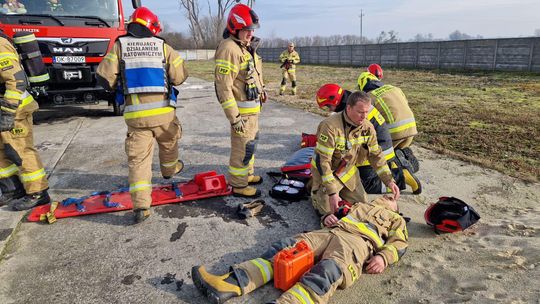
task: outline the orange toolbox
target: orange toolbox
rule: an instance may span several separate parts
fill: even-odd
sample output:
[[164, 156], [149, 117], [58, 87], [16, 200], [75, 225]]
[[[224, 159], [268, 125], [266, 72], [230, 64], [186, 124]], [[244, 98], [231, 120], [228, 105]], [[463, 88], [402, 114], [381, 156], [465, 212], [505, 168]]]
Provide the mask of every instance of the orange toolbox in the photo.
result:
[[307, 243], [303, 240], [296, 244], [296, 246], [289, 249], [284, 249], [277, 253], [276, 257], [274, 259], [274, 286], [279, 289], [285, 291], [291, 288], [301, 277], [305, 273], [310, 270], [314, 263], [314, 256], [313, 252]]

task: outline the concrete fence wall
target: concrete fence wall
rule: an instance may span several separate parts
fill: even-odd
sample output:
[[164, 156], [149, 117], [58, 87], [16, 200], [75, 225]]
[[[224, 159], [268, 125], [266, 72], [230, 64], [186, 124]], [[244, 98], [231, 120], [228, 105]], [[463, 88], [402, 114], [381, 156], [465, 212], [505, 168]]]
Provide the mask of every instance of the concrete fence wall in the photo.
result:
[[[302, 63], [313, 64], [355, 66], [366, 66], [372, 63], [378, 63], [385, 67], [421, 68], [434, 69], [461, 69], [484, 70], [540, 72], [540, 37], [523, 38], [487, 39], [471, 40], [424, 42], [416, 42], [381, 44], [329, 46], [297, 47]], [[272, 61], [277, 62], [280, 54], [285, 48], [260, 48], [259, 53], [265, 61]]]
[[207, 60], [214, 59], [215, 51], [214, 49], [210, 50], [198, 49], [194, 49], [190, 50], [177, 50], [181, 57], [185, 60]]

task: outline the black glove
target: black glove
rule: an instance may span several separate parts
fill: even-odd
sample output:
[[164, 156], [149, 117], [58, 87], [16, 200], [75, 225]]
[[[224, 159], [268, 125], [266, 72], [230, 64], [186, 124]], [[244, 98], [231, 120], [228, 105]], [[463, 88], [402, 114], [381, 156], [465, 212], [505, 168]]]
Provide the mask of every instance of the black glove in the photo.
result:
[[255, 100], [259, 99], [259, 95], [260, 93], [258, 88], [257, 87], [254, 79], [250, 79], [253, 81], [249, 81], [247, 82], [245, 87], [246, 95], [247, 100]]
[[0, 100], [0, 132], [9, 131], [11, 131], [14, 127], [14, 123], [16, 111], [18, 107], [18, 105], [14, 105], [4, 100]]

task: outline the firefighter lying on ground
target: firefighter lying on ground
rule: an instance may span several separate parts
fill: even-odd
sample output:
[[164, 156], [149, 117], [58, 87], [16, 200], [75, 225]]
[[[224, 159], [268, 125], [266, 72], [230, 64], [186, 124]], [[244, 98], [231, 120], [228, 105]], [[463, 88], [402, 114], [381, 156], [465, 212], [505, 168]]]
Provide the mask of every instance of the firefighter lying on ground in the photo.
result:
[[[405, 189], [407, 184], [412, 188], [413, 194], [417, 194], [421, 193], [421, 186], [420, 182], [413, 173], [411, 166], [400, 149], [394, 150], [391, 137], [384, 118], [375, 107], [371, 105], [367, 118], [373, 125], [377, 134], [377, 141], [382, 150], [386, 160], [391, 170], [394, 179], [401, 190]], [[347, 99], [353, 92], [345, 90], [336, 84], [325, 84], [317, 91], [316, 98], [317, 103], [320, 108], [327, 108], [331, 111], [339, 113], [345, 109]], [[369, 159], [362, 163], [358, 167], [362, 184], [368, 194], [386, 194], [388, 190], [370, 165]]]
[[233, 297], [245, 295], [274, 279], [274, 258], [279, 251], [292, 246], [301, 241], [305, 241], [314, 254], [315, 262], [314, 266], [300, 278], [301, 279], [272, 303], [327, 303], [337, 288], [343, 289], [348, 287], [358, 280], [363, 270], [370, 274], [382, 273], [387, 267], [396, 263], [405, 252], [408, 245], [408, 234], [405, 220], [398, 213], [397, 203], [393, 198], [384, 196], [376, 199], [370, 203], [354, 205], [346, 215], [334, 223], [328, 223], [328, 228], [301, 234], [291, 238], [287, 238], [272, 244], [270, 248], [259, 258], [246, 261], [230, 267], [230, 272], [218, 276], [207, 272], [204, 266], [196, 266], [192, 268], [192, 278], [197, 288], [213, 303], [222, 303]]
[[38, 153], [34, 146], [33, 139], [33, 113], [39, 109], [38, 103], [34, 99], [27, 91], [28, 87], [27, 77], [20, 63], [20, 57], [10, 39], [0, 31], [0, 80], [1, 84], [0, 113], [0, 186], [1, 193], [0, 205], [9, 204], [13, 210], [26, 210], [41, 205], [49, 203], [48, 184], [46, 173]]
[[291, 82], [292, 90], [292, 95], [296, 95], [297, 91], [296, 68], [296, 64], [300, 63], [300, 57], [298, 53], [294, 48], [295, 46], [293, 42], [289, 42], [287, 49], [281, 53], [279, 58], [281, 63], [282, 73], [282, 80], [279, 94], [283, 95], [286, 89], [287, 78], [289, 78]]
[[177, 90], [172, 87], [182, 84], [188, 76], [181, 57], [162, 39], [156, 36], [161, 30], [158, 17], [145, 7], [139, 7], [133, 12], [128, 25], [128, 34], [118, 38], [113, 47], [97, 68], [97, 79], [104, 88], [113, 91], [118, 88], [122, 94], [121, 103], [125, 102], [124, 117], [128, 128], [125, 146], [129, 169], [129, 189], [133, 205], [135, 223], [141, 222], [150, 216], [152, 185], [152, 164], [154, 140], [158, 142], [161, 174], [166, 180], [179, 173], [185, 165], [179, 159], [178, 142], [181, 137], [182, 128], [176, 115]]
[[411, 149], [409, 148], [413, 141], [414, 136], [418, 133], [415, 118], [413, 113], [409, 106], [408, 100], [400, 88], [390, 85], [384, 84], [377, 76], [370, 72], [370, 70], [378, 74], [382, 77], [382, 68], [374, 64], [370, 65], [371, 69], [365, 72], [361, 73], [358, 79], [358, 85], [359, 89], [370, 94], [373, 104], [382, 115], [387, 123], [392, 139], [394, 148], [398, 148], [402, 149], [414, 168], [414, 172], [418, 171], [418, 162], [414, 156]]
[[339, 201], [367, 203], [367, 196], [361, 181], [357, 166], [368, 160], [380, 179], [393, 194], [395, 199], [399, 199], [400, 191], [393, 178], [382, 150], [377, 141], [377, 135], [373, 126], [367, 118], [371, 104], [369, 96], [361, 90], [349, 96], [345, 110], [322, 121], [319, 125], [317, 131], [317, 141], [314, 156], [312, 160], [312, 187], [311, 194], [313, 207], [322, 215], [333, 214], [338, 208]]
[[255, 29], [259, 27], [259, 20], [255, 13], [249, 6], [242, 4], [236, 4], [229, 13], [227, 24], [224, 34], [224, 40], [219, 44], [215, 56], [215, 87], [218, 100], [221, 105], [230, 124], [231, 142], [231, 150], [228, 170], [229, 174], [229, 182], [233, 189], [233, 195], [244, 197], [258, 197], [261, 191], [249, 185], [262, 183], [262, 177], [254, 174], [254, 165], [259, 126], [258, 120], [261, 106], [266, 100], [262, 78], [262, 59], [256, 52], [260, 40], [253, 36]]

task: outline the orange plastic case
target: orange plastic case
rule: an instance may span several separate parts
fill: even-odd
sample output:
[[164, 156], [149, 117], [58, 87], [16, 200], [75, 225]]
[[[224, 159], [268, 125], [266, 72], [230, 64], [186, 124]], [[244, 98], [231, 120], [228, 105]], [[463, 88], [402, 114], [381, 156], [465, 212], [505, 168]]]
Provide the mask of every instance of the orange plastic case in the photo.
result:
[[274, 260], [274, 286], [279, 289], [285, 291], [291, 288], [300, 278], [303, 274], [310, 270], [314, 263], [314, 256], [313, 252], [307, 243], [303, 240], [298, 242], [295, 247], [288, 249], [284, 249], [278, 252]]

